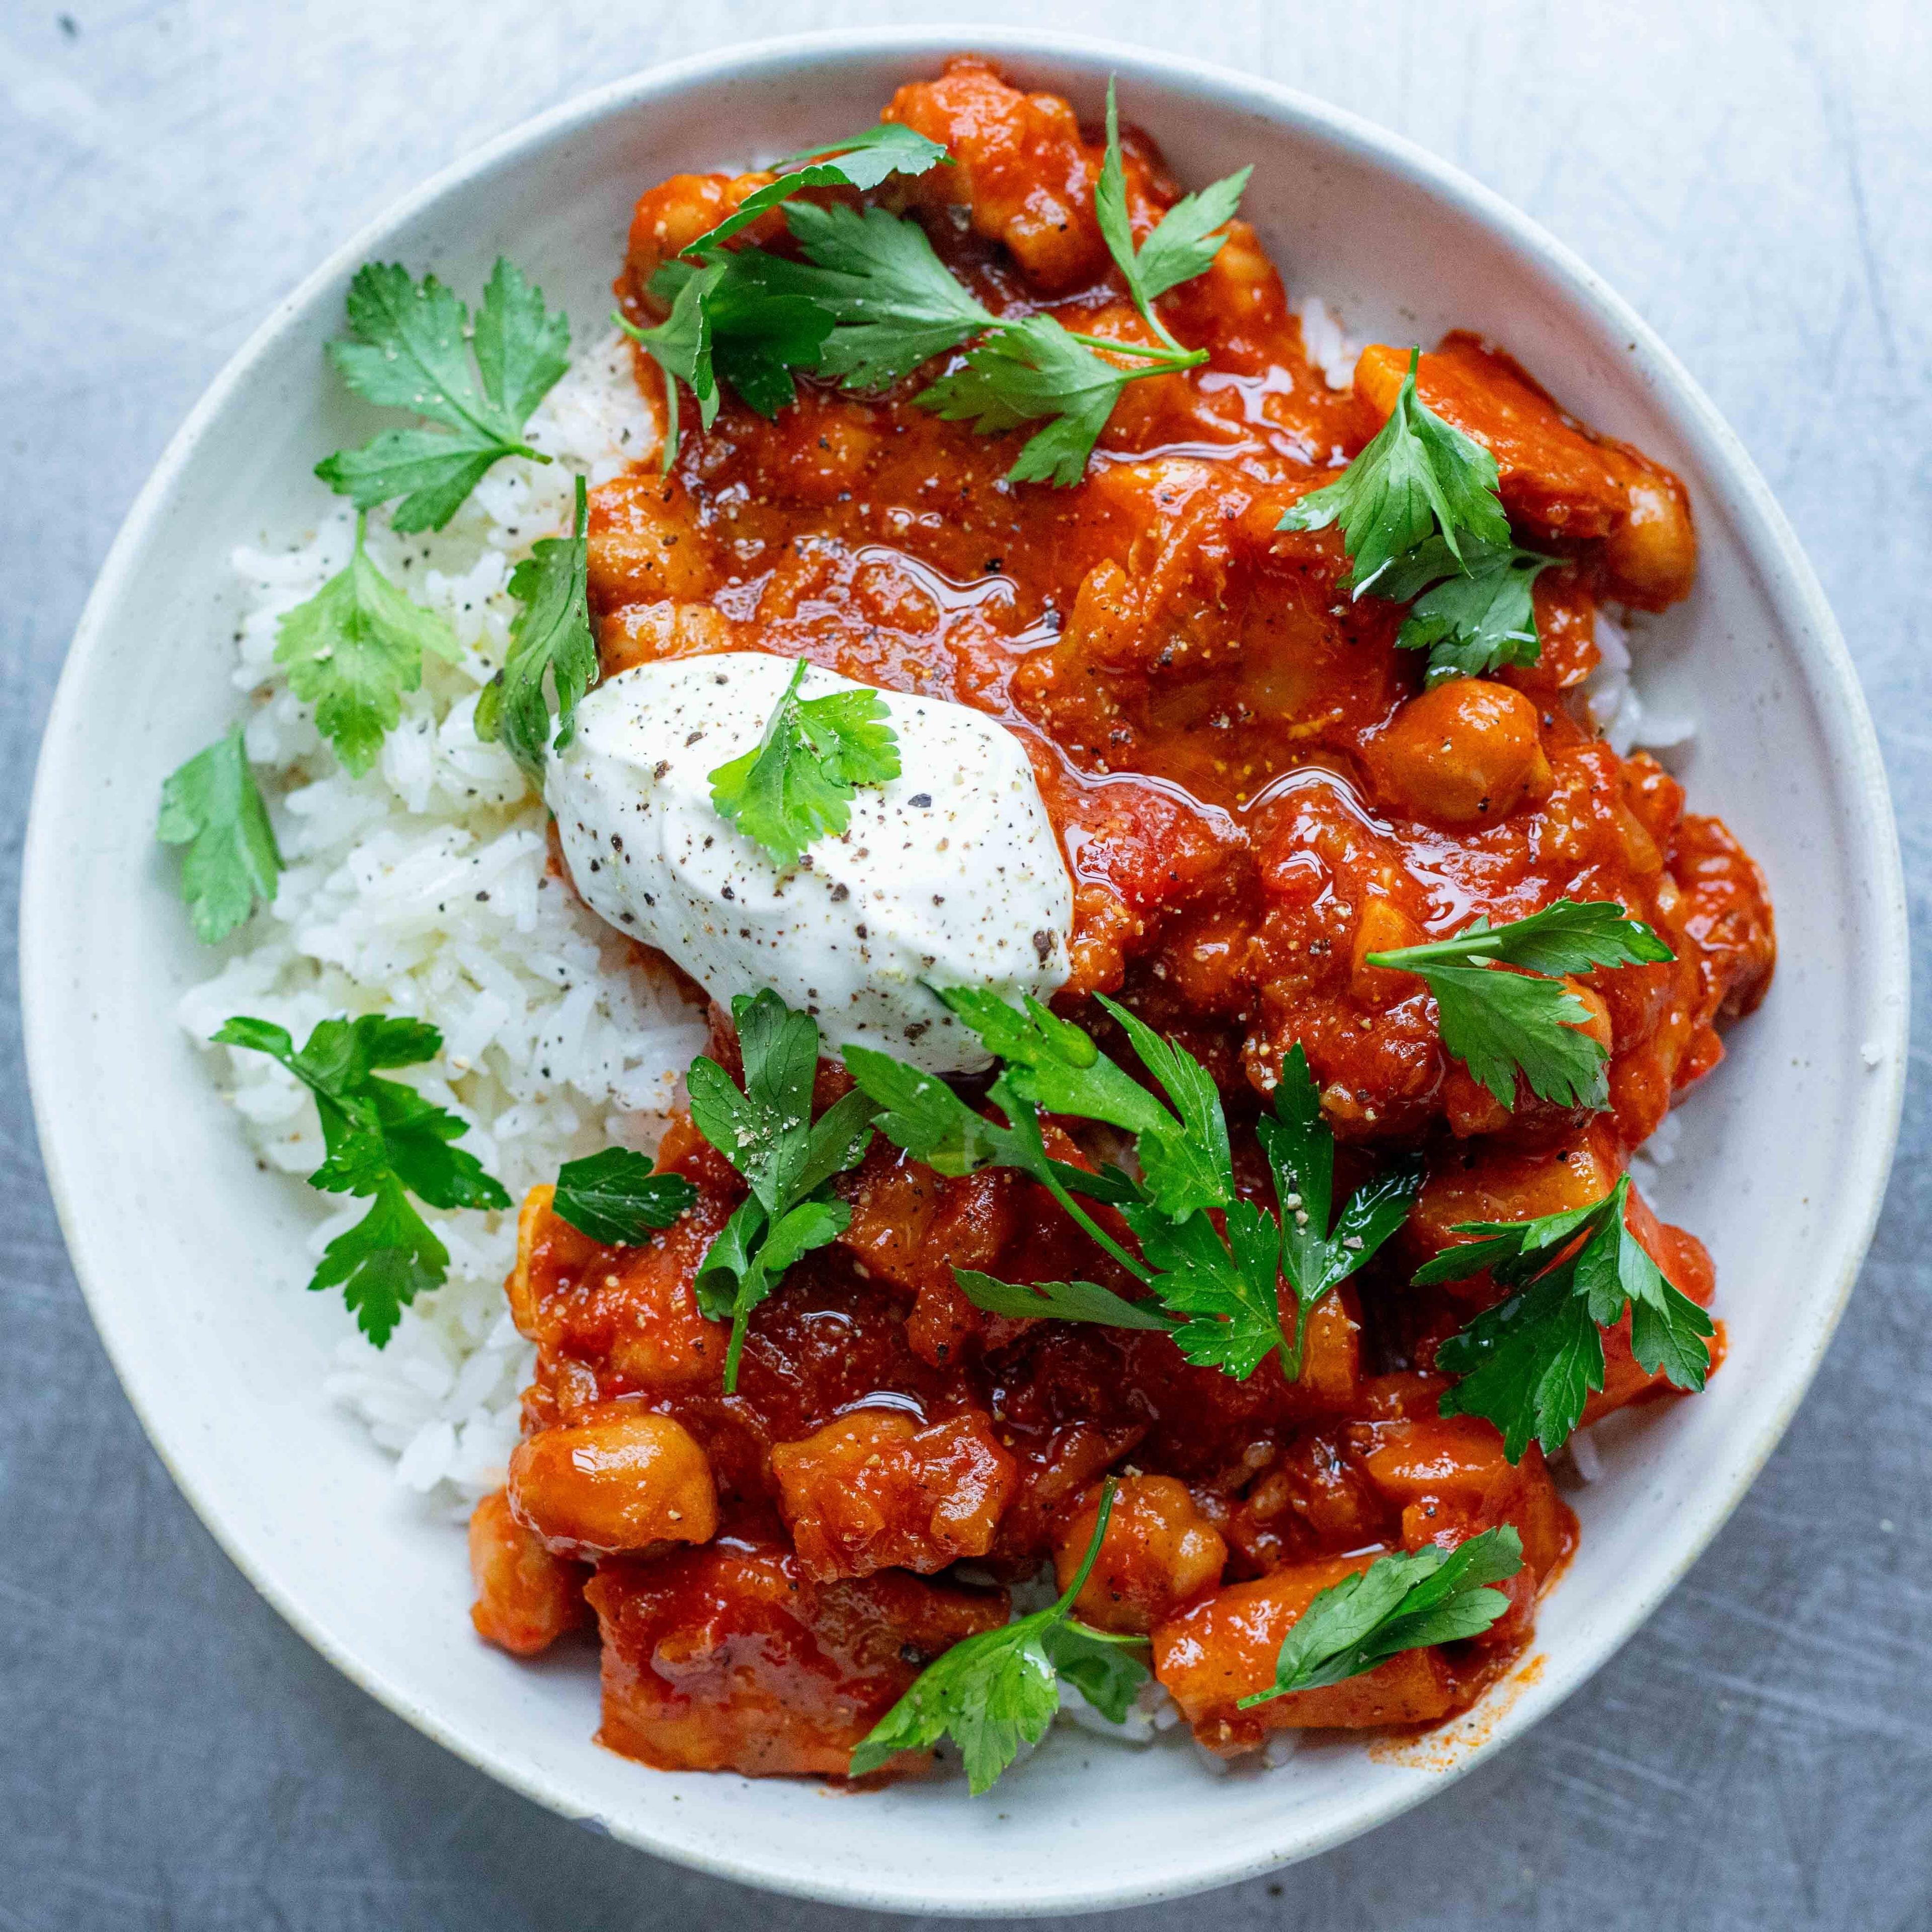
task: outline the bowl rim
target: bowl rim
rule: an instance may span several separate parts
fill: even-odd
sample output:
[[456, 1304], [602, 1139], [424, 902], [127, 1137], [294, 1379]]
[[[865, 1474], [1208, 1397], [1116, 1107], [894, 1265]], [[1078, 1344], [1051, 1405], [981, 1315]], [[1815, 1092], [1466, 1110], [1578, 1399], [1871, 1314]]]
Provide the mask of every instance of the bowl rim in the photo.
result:
[[1868, 808], [1872, 928], [1883, 941], [1871, 978], [1883, 1057], [1862, 1112], [1884, 1127], [1866, 1172], [1838, 1176], [1840, 1200], [1856, 1199], [1828, 1312], [1808, 1363], [1762, 1419], [1730, 1482], [1704, 1499], [1673, 1560], [1605, 1634], [1580, 1646], [1543, 1697], [1520, 1700], [1432, 1778], [1363, 1805], [1355, 1814], [1173, 1882], [1088, 1883], [1024, 1908], [1048, 1916], [1125, 1907], [1231, 1884], [1327, 1850], [1402, 1814], [1466, 1774], [1579, 1688], [1644, 1624], [1729, 1519], [1782, 1437], [1821, 1363], [1866, 1256], [1889, 1178], [1902, 1108], [1909, 1019], [1910, 935], [1899, 839], [1875, 730], [1844, 638], [1797, 535], [1736, 434], [1651, 326], [1576, 254], [1499, 194], [1408, 139], [1299, 90], [1194, 58], [1100, 37], [970, 22], [825, 30], [742, 43], [644, 69], [580, 94], [515, 125], [444, 167], [357, 229], [280, 299], [232, 355], [172, 435], [125, 517], [78, 620], [42, 736], [23, 852], [18, 938], [25, 1056], [39, 1144], [62, 1231], [92, 1318], [142, 1430], [178, 1489], [224, 1552], [285, 1621], [346, 1677], [406, 1721], [480, 1771], [560, 1815], [604, 1829], [640, 1850], [740, 1883], [856, 1908], [959, 1916], [1017, 1910], [820, 1870], [783, 1874], [677, 1841], [655, 1820], [589, 1821], [544, 1773], [514, 1763], [456, 1732], [403, 1684], [362, 1661], [250, 1561], [243, 1535], [188, 1478], [118, 1343], [99, 1271], [86, 1264], [87, 1210], [69, 1182], [55, 1124], [53, 1072], [43, 1020], [56, 1002], [58, 964], [47, 938], [62, 884], [50, 805], [80, 721], [80, 665], [95, 650], [183, 471], [241, 386], [318, 299], [395, 231], [455, 188], [611, 116], [636, 113], [694, 85], [790, 70], [800, 80], [842, 61], [898, 55], [910, 62], [970, 51], [1002, 62], [1067, 62], [1200, 92], [1226, 107], [1298, 126], [1367, 166], [1393, 175], [1521, 251], [1575, 304], [1628, 341], [1634, 366], [1700, 465], [1729, 484], [1741, 552], [1762, 574], [1768, 598], [1798, 614], [1793, 649], [1814, 658], [1840, 712], [1856, 766], [1847, 776]]

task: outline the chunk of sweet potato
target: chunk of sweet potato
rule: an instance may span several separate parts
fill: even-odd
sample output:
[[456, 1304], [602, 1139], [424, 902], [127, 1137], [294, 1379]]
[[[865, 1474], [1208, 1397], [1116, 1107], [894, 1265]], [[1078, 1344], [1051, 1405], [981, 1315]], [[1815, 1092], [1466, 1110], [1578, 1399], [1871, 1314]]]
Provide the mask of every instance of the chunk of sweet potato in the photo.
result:
[[1354, 1728], [1434, 1721], [1450, 1713], [1458, 1701], [1456, 1681], [1438, 1649], [1403, 1652], [1362, 1676], [1330, 1686], [1294, 1693], [1242, 1711], [1238, 1701], [1273, 1684], [1281, 1643], [1316, 1594], [1370, 1564], [1372, 1556], [1363, 1555], [1285, 1567], [1264, 1576], [1228, 1586], [1155, 1628], [1152, 1637], [1156, 1677], [1178, 1702], [1201, 1743], [1220, 1754], [1233, 1755], [1257, 1748], [1272, 1729], [1316, 1727]]
[[950, 62], [940, 80], [910, 83], [898, 89], [884, 116], [946, 146], [956, 165], [936, 167], [909, 185], [911, 197], [928, 206], [966, 207], [975, 232], [1004, 244], [1036, 287], [1052, 292], [1072, 288], [1104, 269], [1108, 256], [1094, 211], [1093, 188], [1099, 162], [1082, 140], [1076, 116], [1066, 100], [1054, 94], [1026, 93], [1010, 86], [983, 62], [962, 58]]

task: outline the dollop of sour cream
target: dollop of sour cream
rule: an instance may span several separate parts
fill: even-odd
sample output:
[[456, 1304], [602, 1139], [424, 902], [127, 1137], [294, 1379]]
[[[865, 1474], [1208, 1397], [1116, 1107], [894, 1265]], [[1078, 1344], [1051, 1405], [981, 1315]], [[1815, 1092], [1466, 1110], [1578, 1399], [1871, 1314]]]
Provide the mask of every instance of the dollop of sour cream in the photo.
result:
[[[578, 707], [574, 740], [551, 759], [545, 792], [577, 890], [602, 919], [668, 955], [720, 1003], [765, 986], [818, 1019], [827, 1050], [862, 1043], [937, 1074], [980, 1070], [989, 1058], [930, 988], [965, 985], [1044, 999], [1067, 980], [1072, 886], [1026, 753], [1014, 735], [980, 712], [933, 698], [880, 691], [898, 742], [901, 777], [856, 790], [846, 832], [817, 842], [788, 869], [713, 808], [709, 774], [757, 746], [794, 670], [793, 662], [760, 652], [734, 652], [655, 662], [625, 671], [592, 690]], [[800, 689], [804, 700], [862, 686], [813, 667]]]

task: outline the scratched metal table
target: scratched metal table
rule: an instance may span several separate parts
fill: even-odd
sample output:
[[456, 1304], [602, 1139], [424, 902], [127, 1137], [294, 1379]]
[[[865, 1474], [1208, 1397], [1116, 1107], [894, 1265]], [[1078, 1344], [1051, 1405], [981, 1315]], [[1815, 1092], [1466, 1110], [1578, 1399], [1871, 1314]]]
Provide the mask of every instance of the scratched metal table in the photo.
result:
[[[1503, 192], [1581, 251], [1656, 324], [1742, 434], [1808, 542], [1874, 700], [1913, 875], [1932, 832], [1932, 634], [1920, 589], [1932, 525], [1932, 31], [1915, 0], [1667, 0], [1642, 8], [1544, 0], [1305, 5], [1301, 0], [1062, 0], [1054, 24], [1145, 40], [1278, 77], [1403, 130]], [[82, 1308], [45, 1192], [20, 1074], [16, 1002], [4, 1001], [4, 1311], [0, 1362], [0, 1928], [367, 1928], [854, 1926], [865, 1916], [768, 1898], [649, 1861], [532, 1808], [442, 1753], [342, 1680], [256, 1598], [176, 1495], [124, 1402]], [[188, 406], [271, 303], [343, 236], [445, 162], [538, 109], [640, 65], [778, 30], [946, 14], [914, 0], [712, 0], [700, 8], [566, 0], [16, 0], [0, 14], [0, 376], [9, 458], [0, 557], [5, 890], [11, 899], [34, 751], [81, 601], [134, 491]], [[1924, 1258], [1932, 1234], [1923, 1083], [1865, 1277], [1808, 1404], [1743, 1508], [1664, 1609], [1594, 1683], [1529, 1738], [1418, 1811], [1334, 1854], [1188, 1908], [1206, 1928], [1851, 1927], [1932, 1927], [1932, 1570], [1920, 1505], [1932, 1468]], [[1038, 21], [1037, 0], [980, 0], [983, 17]], [[1147, 1910], [1106, 1921], [1139, 1932], [1172, 1916]]]

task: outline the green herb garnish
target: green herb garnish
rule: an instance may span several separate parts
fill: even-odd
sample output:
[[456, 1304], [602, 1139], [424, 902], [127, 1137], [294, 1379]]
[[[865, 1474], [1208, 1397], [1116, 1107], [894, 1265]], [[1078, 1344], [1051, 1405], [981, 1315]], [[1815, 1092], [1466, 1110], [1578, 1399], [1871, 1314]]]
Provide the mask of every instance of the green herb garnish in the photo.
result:
[[1438, 536], [1460, 566], [1469, 539], [1501, 547], [1510, 542], [1509, 526], [1497, 493], [1498, 469], [1493, 455], [1421, 403], [1415, 386], [1420, 352], [1412, 352], [1410, 365], [1388, 420], [1336, 482], [1300, 499], [1282, 515], [1278, 529], [1313, 531], [1339, 523], [1352, 566], [1351, 586], [1358, 595], [1370, 588], [1390, 565]]
[[694, 1204], [698, 1196], [694, 1184], [680, 1174], [657, 1172], [648, 1157], [632, 1150], [614, 1147], [561, 1166], [551, 1203], [554, 1212], [570, 1225], [599, 1243], [615, 1246], [642, 1246], [652, 1232], [668, 1228]]
[[1102, 234], [1142, 317], [1171, 348], [1180, 346], [1155, 313], [1154, 302], [1162, 293], [1206, 272], [1227, 238], [1218, 232], [1234, 216], [1252, 168], [1245, 168], [1175, 203], [1136, 250], [1126, 200], [1114, 83], [1111, 77], [1106, 96], [1106, 150], [1094, 194], [1095, 212]]
[[1591, 1393], [1603, 1389], [1606, 1369], [1600, 1331], [1630, 1311], [1632, 1353], [1648, 1373], [1660, 1371], [1678, 1389], [1702, 1390], [1709, 1372], [1708, 1342], [1715, 1326], [1704, 1310], [1670, 1283], [1625, 1225], [1629, 1180], [1623, 1177], [1602, 1202], [1519, 1223], [1459, 1223], [1454, 1232], [1475, 1238], [1437, 1255], [1415, 1274], [1418, 1286], [1461, 1280], [1486, 1270], [1511, 1293], [1441, 1346], [1436, 1366], [1461, 1378], [1442, 1399], [1442, 1414], [1481, 1415], [1502, 1431], [1508, 1459], [1519, 1462], [1532, 1438], [1552, 1454], [1578, 1425]]
[[[480, 740], [504, 742], [526, 773], [540, 781], [548, 752], [572, 742], [576, 706], [598, 676], [598, 662], [587, 598], [587, 488], [584, 478], [576, 478], [572, 536], [539, 540], [511, 574], [508, 587], [522, 606], [511, 624], [509, 646], [503, 666], [479, 694], [475, 710], [474, 728]], [[553, 693], [557, 715], [553, 740], [550, 708]]]
[[[1596, 968], [1669, 961], [1676, 956], [1648, 925], [1626, 915], [1615, 902], [1578, 902], [1564, 899], [1522, 920], [1492, 928], [1483, 917], [1453, 938], [1366, 956], [1370, 965], [1418, 974], [1436, 998], [1442, 1044], [1504, 1107], [1514, 1107], [1519, 1074], [1538, 1096], [1561, 1106], [1600, 1109], [1607, 1105], [1606, 1048], [1578, 1028], [1592, 1017], [1586, 1004], [1553, 978], [1531, 976], [1582, 974]], [[1496, 970], [1498, 965], [1526, 969], [1520, 973]]]
[[256, 902], [272, 904], [283, 864], [268, 814], [247, 758], [242, 729], [239, 725], [180, 766], [164, 782], [156, 833], [161, 843], [184, 847], [179, 885], [198, 939], [211, 944], [225, 938], [248, 919]]
[[1507, 1524], [1480, 1533], [1449, 1550], [1432, 1543], [1412, 1552], [1388, 1555], [1315, 1595], [1289, 1630], [1279, 1654], [1275, 1684], [1239, 1700], [1238, 1708], [1247, 1708], [1292, 1693], [1328, 1686], [1366, 1673], [1396, 1653], [1471, 1638], [1489, 1629], [1510, 1607], [1507, 1594], [1486, 1586], [1508, 1580], [1522, 1569], [1522, 1547], [1517, 1531]]
[[[1279, 1216], [1238, 1197], [1225, 1115], [1211, 1078], [1192, 1057], [1112, 1001], [1102, 1000], [1168, 1098], [1166, 1105], [1102, 1052], [1084, 1031], [1031, 999], [1016, 1010], [980, 989], [944, 989], [941, 996], [1004, 1064], [987, 1096], [1007, 1124], [986, 1120], [940, 1082], [868, 1048], [847, 1048], [844, 1058], [858, 1084], [878, 1106], [878, 1127], [895, 1144], [942, 1173], [962, 1174], [987, 1165], [1015, 1166], [1040, 1182], [1102, 1250], [1151, 1292], [1148, 1300], [1132, 1300], [1090, 1281], [1011, 1283], [970, 1269], [955, 1271], [968, 1299], [989, 1312], [1168, 1331], [1186, 1359], [1244, 1379], [1277, 1349], [1291, 1382], [1299, 1376], [1306, 1318], [1324, 1296], [1367, 1262], [1402, 1222], [1420, 1180], [1418, 1166], [1406, 1161], [1356, 1192], [1330, 1228], [1333, 1145], [1301, 1049], [1292, 1052], [1263, 1133], [1276, 1186]], [[1095, 1175], [1046, 1156], [1037, 1119], [1041, 1112], [1103, 1121], [1134, 1133], [1140, 1181], [1114, 1168]], [[1136, 1256], [1118, 1244], [1072, 1197], [1078, 1193], [1118, 1206], [1140, 1247]], [[1283, 1328], [1279, 1282], [1285, 1274], [1296, 1294], [1295, 1318]]]
[[387, 430], [358, 450], [338, 452], [316, 466], [316, 475], [363, 511], [400, 496], [392, 522], [400, 532], [442, 527], [493, 464], [510, 454], [550, 461], [524, 439], [524, 424], [569, 365], [568, 319], [546, 312], [542, 296], [507, 260], [498, 259], [471, 328], [466, 307], [432, 274], [416, 284], [400, 265], [366, 263], [352, 280], [346, 303], [351, 338], [331, 343], [329, 352], [350, 388], [374, 404], [410, 411], [442, 428]]
[[365, 1218], [329, 1243], [308, 1285], [311, 1292], [340, 1285], [361, 1329], [379, 1348], [392, 1334], [404, 1306], [446, 1279], [448, 1254], [408, 1198], [412, 1193], [437, 1209], [508, 1208], [509, 1196], [470, 1154], [450, 1145], [468, 1131], [464, 1122], [402, 1083], [380, 1078], [376, 1071], [433, 1061], [442, 1051], [440, 1030], [418, 1019], [368, 1016], [320, 1022], [298, 1052], [284, 1028], [249, 1016], [232, 1016], [212, 1036], [214, 1042], [267, 1054], [280, 1063], [314, 1094], [328, 1156], [309, 1183], [320, 1190], [374, 1198]]
[[1460, 564], [1440, 538], [1432, 538], [1391, 565], [1376, 586], [1376, 593], [1391, 601], [1414, 602], [1395, 639], [1398, 648], [1429, 652], [1425, 683], [1430, 688], [1454, 677], [1480, 676], [1508, 666], [1534, 664], [1540, 659], [1540, 646], [1534, 618], [1533, 591], [1535, 578], [1561, 560], [1509, 545], [1494, 546], [1466, 537]]
[[916, 136], [874, 135], [869, 148], [781, 177], [656, 274], [650, 287], [671, 314], [653, 330], [624, 325], [665, 370], [670, 398], [666, 466], [676, 446], [677, 382], [691, 388], [707, 428], [718, 407], [720, 378], [767, 415], [794, 399], [794, 371], [808, 368], [854, 391], [877, 391], [904, 380], [924, 362], [980, 338], [962, 366], [916, 397], [920, 405], [989, 434], [1043, 422], [1009, 472], [1010, 480], [1076, 483], [1126, 382], [1203, 364], [1207, 352], [1182, 350], [1152, 312], [1156, 296], [1208, 267], [1222, 242], [1210, 232], [1231, 217], [1247, 176], [1234, 176], [1177, 204], [1136, 252], [1128, 227], [1116, 125], [1096, 209], [1136, 302], [1162, 340], [1153, 346], [1070, 332], [1047, 316], [1006, 320], [992, 314], [944, 267], [919, 223], [882, 210], [788, 202], [784, 219], [806, 260], [789, 261], [751, 248], [721, 254], [721, 244], [804, 185], [874, 186], [890, 172], [916, 173], [949, 158]]
[[731, 1322], [724, 1370], [724, 1390], [734, 1390], [746, 1317], [770, 1294], [785, 1270], [806, 1253], [831, 1243], [849, 1226], [852, 1209], [830, 1194], [833, 1177], [859, 1164], [872, 1140], [874, 1105], [862, 1091], [848, 1093], [812, 1123], [810, 1105], [819, 1052], [819, 1028], [808, 1015], [790, 1010], [775, 992], [766, 988], [731, 1002], [746, 1075], [742, 1091], [717, 1062], [700, 1055], [687, 1073], [692, 1119], [707, 1140], [745, 1177], [752, 1192], [712, 1242], [699, 1268], [695, 1285], [699, 1309], [706, 1318]]
[[750, 248], [728, 252], [724, 245], [764, 214], [806, 188], [872, 188], [893, 174], [917, 175], [951, 160], [944, 148], [897, 123], [880, 123], [860, 134], [788, 158], [803, 163], [749, 195], [732, 214], [691, 243], [652, 277], [650, 293], [670, 306], [664, 322], [643, 329], [617, 312], [612, 319], [657, 362], [664, 378], [667, 421], [662, 462], [667, 472], [674, 462], [680, 442], [678, 385], [688, 387], [698, 405], [701, 427], [710, 428], [720, 404], [719, 376], [731, 382], [752, 406], [769, 416], [795, 399], [793, 370], [814, 365], [833, 319], [800, 286], [798, 266]]
[[897, 740], [884, 698], [871, 688], [840, 691], [806, 700], [797, 695], [808, 664], [800, 659], [756, 748], [710, 772], [712, 807], [788, 868], [796, 866], [806, 848], [821, 837], [837, 836], [847, 830], [855, 786], [886, 783], [901, 775]]
[[972, 1796], [983, 1795], [1012, 1762], [1022, 1743], [1037, 1744], [1060, 1709], [1058, 1680], [1063, 1673], [1111, 1721], [1123, 1722], [1148, 1671], [1134, 1654], [1145, 1640], [1099, 1631], [1073, 1619], [1071, 1611], [1100, 1555], [1113, 1506], [1117, 1486], [1110, 1479], [1103, 1488], [1093, 1537], [1071, 1584], [1052, 1606], [997, 1629], [964, 1639], [931, 1664], [851, 1754], [849, 1774], [856, 1778], [876, 1770], [898, 1752], [928, 1748], [950, 1733], [961, 1751]]
[[781, 160], [777, 178], [749, 194], [730, 216], [680, 252], [702, 262], [721, 253], [725, 243], [769, 210], [806, 188], [849, 187], [862, 192], [876, 188], [892, 176], [917, 176], [938, 165], [954, 165], [946, 148], [902, 124], [882, 122], [868, 128], [856, 136], [800, 152]]
[[[702, 268], [680, 260], [664, 264], [652, 281], [652, 293], [670, 304], [668, 352], [700, 404], [700, 422], [707, 428], [716, 414], [721, 381], [730, 385], [749, 406], [770, 418], [796, 400], [794, 371], [818, 368], [834, 317], [794, 285], [804, 271], [799, 264], [752, 248], [732, 252]], [[674, 383], [668, 394], [671, 426], [665, 467], [675, 456], [676, 402]], [[638, 331], [626, 322], [624, 328], [647, 347], [657, 332]], [[689, 342], [692, 329], [701, 326], [701, 338]]]
[[280, 619], [274, 660], [285, 668], [295, 696], [314, 705], [316, 727], [332, 742], [345, 770], [362, 776], [373, 766], [386, 734], [400, 721], [402, 694], [419, 688], [425, 651], [453, 662], [462, 655], [456, 638], [442, 618], [416, 604], [376, 566], [365, 549], [366, 513], [358, 512], [351, 562], [313, 597]]
[[[1012, 482], [1048, 482], [1066, 487], [1080, 482], [1096, 442], [1128, 382], [1197, 366], [1208, 361], [1207, 351], [1151, 346], [1070, 332], [1049, 316], [1035, 316], [1002, 325], [967, 355], [964, 367], [931, 385], [914, 400], [947, 421], [970, 420], [977, 434], [997, 434], [1045, 418], [1050, 420], [1024, 444], [1007, 476]], [[1140, 358], [1144, 366], [1123, 370], [1094, 350]]]
[[796, 204], [787, 210], [787, 224], [808, 260], [807, 264], [783, 264], [790, 278], [782, 285], [807, 296], [837, 325], [824, 340], [818, 372], [854, 391], [877, 392], [908, 378], [921, 364], [998, 325], [998, 322], [943, 265], [920, 223], [880, 209]]
[[712, 326], [708, 299], [725, 278], [729, 260], [715, 262], [677, 278], [670, 312], [663, 322], [646, 329], [633, 323], [620, 311], [613, 311], [612, 320], [656, 361], [663, 375], [666, 416], [661, 467], [668, 473], [674, 462], [680, 442], [679, 382], [690, 388], [699, 407], [701, 427], [710, 428], [721, 401], [712, 361]]
[[1536, 574], [1558, 560], [1514, 548], [1499, 494], [1494, 456], [1422, 403], [1415, 386], [1420, 352], [1414, 350], [1390, 418], [1336, 482], [1300, 499], [1280, 520], [1278, 530], [1316, 530], [1339, 522], [1352, 567], [1350, 585], [1357, 597], [1369, 591], [1392, 602], [1416, 601], [1396, 639], [1400, 647], [1429, 650], [1428, 683], [1539, 661], [1532, 591]]

